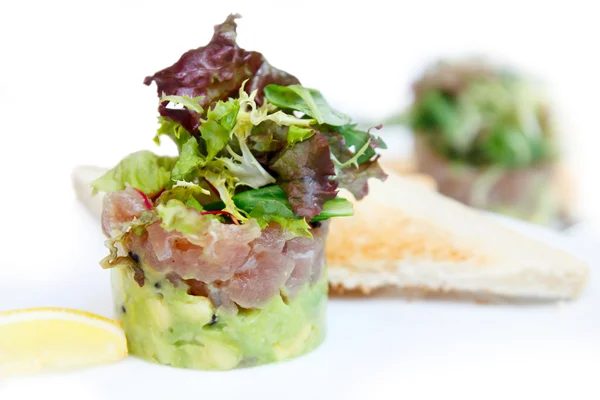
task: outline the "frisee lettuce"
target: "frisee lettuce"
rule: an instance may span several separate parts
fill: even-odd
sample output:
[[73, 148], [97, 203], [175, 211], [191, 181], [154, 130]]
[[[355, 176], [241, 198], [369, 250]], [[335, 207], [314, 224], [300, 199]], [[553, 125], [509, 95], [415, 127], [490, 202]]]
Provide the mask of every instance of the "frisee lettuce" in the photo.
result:
[[387, 149], [387, 146], [383, 140], [379, 137], [377, 137], [369, 132], [366, 132], [356, 128], [356, 124], [351, 124], [334, 128], [345, 138], [345, 146], [348, 148], [353, 148], [355, 155], [358, 155], [356, 162], [358, 165], [369, 161], [376, 155], [375, 149]]
[[[352, 166], [358, 168], [360, 159], [364, 154], [370, 146], [370, 140], [367, 140], [360, 149], [358, 149], [354, 155], [350, 158], [344, 162], [339, 161], [336, 156], [332, 152], [331, 156], [332, 160], [337, 168], [341, 170], [341, 169]], [[335, 174], [339, 176], [339, 172]]]
[[185, 205], [181, 200], [171, 199], [164, 204], [157, 205], [156, 210], [161, 220], [161, 227], [167, 231], [171, 231], [176, 230], [184, 234], [192, 235], [197, 232], [201, 232], [203, 226], [206, 226], [209, 222], [209, 217], [203, 216], [195, 210]]
[[169, 102], [177, 105], [181, 105], [188, 109], [200, 114], [202, 114], [204, 110], [200, 104], [204, 96], [200, 96], [193, 98], [189, 96], [185, 95], [182, 96], [168, 95], [163, 94], [161, 98], [161, 103], [165, 102]]
[[241, 150], [242, 154], [238, 154], [228, 145], [226, 149], [229, 154], [230, 158], [222, 157], [218, 159], [236, 180], [236, 186], [243, 185], [253, 188], [258, 188], [275, 182], [275, 178], [266, 171], [250, 151], [244, 138], [237, 136], [238, 144]]
[[[236, 122], [231, 131], [236, 140], [241, 153], [239, 154], [233, 150], [231, 146], [226, 147], [229, 157], [220, 157], [219, 160], [227, 169], [232, 176], [236, 178], [236, 185], [245, 185], [255, 189], [275, 182], [275, 178], [268, 173], [252, 153], [247, 144], [247, 138], [251, 134], [252, 128], [267, 120], [273, 121], [279, 125], [289, 125], [296, 124], [309, 125], [311, 120], [305, 120], [290, 116], [280, 111], [269, 112], [269, 105], [265, 102], [262, 107], [258, 107], [255, 101], [256, 91], [249, 95], [244, 92], [243, 85], [239, 92], [239, 99], [237, 102], [239, 109], [237, 116]], [[236, 100], [230, 100], [230, 102], [236, 102]]]
[[218, 174], [211, 171], [205, 171], [203, 174], [204, 178], [211, 184], [213, 188], [217, 190], [220, 198], [224, 205], [223, 209], [235, 217], [239, 221], [243, 223], [249, 218], [236, 206], [233, 200], [233, 193], [235, 185], [232, 177], [225, 174]]

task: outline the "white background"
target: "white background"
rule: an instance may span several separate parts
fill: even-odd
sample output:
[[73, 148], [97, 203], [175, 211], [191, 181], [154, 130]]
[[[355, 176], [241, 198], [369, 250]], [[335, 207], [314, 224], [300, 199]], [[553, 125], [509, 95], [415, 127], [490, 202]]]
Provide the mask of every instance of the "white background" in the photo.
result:
[[[12, 1], [0, 0], [0, 207], [2, 226], [0, 230], [0, 268], [39, 271], [49, 268], [45, 273], [23, 273], [12, 281], [0, 280], [0, 291], [20, 300], [14, 304], [28, 305], [28, 287], [43, 288], [57, 305], [67, 304], [97, 286], [92, 282], [66, 284], [87, 274], [69, 276], [53, 273], [55, 267], [77, 260], [90, 269], [99, 255], [72, 244], [99, 239], [80, 218], [70, 186], [70, 171], [78, 164], [112, 165], [129, 152], [153, 146], [157, 102], [155, 88], [142, 85], [144, 77], [172, 64], [184, 51], [208, 43], [214, 24], [221, 22], [229, 12], [239, 12], [245, 17], [239, 20], [239, 42], [245, 49], [261, 51], [273, 65], [293, 73], [306, 85], [320, 89], [333, 105], [364, 123], [375, 124], [405, 106], [410, 100], [408, 86], [426, 64], [442, 55], [490, 54], [540, 77], [549, 84], [562, 120], [570, 165], [576, 172], [581, 194], [578, 209], [585, 218], [600, 226], [599, 154], [598, 97], [600, 90], [599, 24], [595, 1], [392, 1], [336, 2], [323, 0], [290, 2], [212, 1]], [[384, 370], [372, 386], [375, 391], [356, 398], [378, 397], [388, 386], [400, 394], [405, 381], [411, 393], [460, 393], [461, 387], [471, 394], [488, 393], [481, 398], [497, 398], [515, 393], [512, 387], [529, 382], [529, 394], [538, 399], [535, 388], [548, 395], [548, 382], [553, 382], [565, 398], [584, 398], [596, 377], [588, 353], [599, 350], [589, 327], [589, 316], [580, 315], [579, 327], [570, 326], [574, 338], [578, 327], [589, 330], [575, 352], [562, 351], [557, 333], [555, 339], [556, 353], [530, 354], [531, 363], [519, 363], [519, 352], [496, 355], [500, 363], [483, 375], [476, 365], [465, 362], [454, 367], [436, 358], [436, 353], [397, 378], [392, 370]], [[77, 395], [80, 389], [83, 398], [96, 398], [85, 388], [59, 379], [38, 387]], [[8, 398], [19, 398], [23, 386], [16, 388]], [[86, 303], [94, 312], [97, 299], [90, 297]], [[427, 379], [432, 375], [446, 377], [433, 383]], [[96, 269], [93, 276], [103, 280], [103, 271]], [[529, 380], [532, 367], [537, 373]], [[512, 383], [503, 386], [503, 377]], [[563, 374], [572, 365], [571, 374]]]

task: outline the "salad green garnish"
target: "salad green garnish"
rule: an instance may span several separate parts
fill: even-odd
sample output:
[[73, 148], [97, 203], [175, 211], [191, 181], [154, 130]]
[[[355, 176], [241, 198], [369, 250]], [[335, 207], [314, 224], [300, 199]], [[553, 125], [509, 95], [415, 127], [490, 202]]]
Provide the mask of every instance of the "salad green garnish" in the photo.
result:
[[474, 60], [461, 63], [441, 63], [432, 68], [414, 85], [415, 99], [408, 113], [407, 124], [419, 135], [425, 138], [434, 150], [443, 157], [450, 160], [476, 166], [498, 166], [506, 168], [521, 168], [552, 161], [556, 155], [554, 141], [555, 135], [549, 108], [549, 104], [542, 91], [534, 82], [516, 74], [495, 69], [491, 66]]
[[175, 158], [159, 156], [149, 151], [140, 151], [131, 154], [126, 157], [115, 167], [94, 182], [92, 186], [95, 191], [101, 190], [105, 192], [114, 192], [122, 190], [129, 186], [133, 187], [147, 194], [153, 194], [157, 193], [170, 183], [172, 170], [175, 163]]
[[177, 145], [179, 156], [162, 157], [147, 151], [129, 155], [116, 167], [91, 184], [95, 191], [113, 192], [132, 187], [144, 193], [156, 208], [165, 229], [173, 228], [185, 233], [190, 224], [198, 224], [202, 216], [211, 216], [225, 223], [246, 223], [254, 219], [262, 228], [274, 221], [298, 236], [310, 236], [311, 224], [334, 217], [352, 215], [352, 204], [347, 200], [337, 196], [339, 187], [347, 189], [360, 199], [368, 192], [367, 178], [385, 179], [385, 174], [378, 165], [376, 148], [386, 148], [381, 139], [353, 124], [350, 117], [332, 108], [319, 91], [301, 86], [295, 77], [272, 67], [260, 53], [246, 51], [237, 46], [235, 16], [230, 16], [223, 24], [216, 26], [213, 39], [207, 46], [188, 51], [174, 65], [146, 78], [145, 83], [156, 82], [159, 96], [159, 126], [155, 138], [157, 145], [166, 135]]

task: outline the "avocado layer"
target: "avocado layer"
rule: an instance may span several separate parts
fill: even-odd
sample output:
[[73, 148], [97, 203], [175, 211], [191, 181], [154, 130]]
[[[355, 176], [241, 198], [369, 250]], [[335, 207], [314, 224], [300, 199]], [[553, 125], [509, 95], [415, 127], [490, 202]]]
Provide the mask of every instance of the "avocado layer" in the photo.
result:
[[240, 309], [236, 315], [230, 315], [214, 307], [207, 297], [188, 295], [185, 285], [177, 286], [142, 265], [146, 281], [142, 287], [134, 280], [134, 274], [130, 266], [122, 265], [112, 269], [112, 282], [116, 313], [122, 322], [127, 337], [130, 354], [155, 362], [183, 368], [222, 370], [256, 365], [293, 358], [315, 349], [323, 340], [328, 286], [326, 277], [314, 284], [306, 284], [293, 299], [285, 300], [278, 294], [261, 309]]

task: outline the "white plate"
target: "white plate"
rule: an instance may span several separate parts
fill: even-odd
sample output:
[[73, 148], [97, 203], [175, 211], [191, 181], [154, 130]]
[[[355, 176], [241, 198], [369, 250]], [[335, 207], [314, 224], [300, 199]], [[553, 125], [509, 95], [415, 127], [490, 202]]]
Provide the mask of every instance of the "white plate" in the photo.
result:
[[[334, 299], [329, 302], [327, 340], [317, 351], [296, 360], [254, 368], [224, 372], [207, 372], [177, 369], [151, 364], [132, 357], [118, 363], [59, 374], [34, 376], [0, 382], [0, 399], [25, 399], [50, 393], [60, 394], [61, 399], [242, 399], [405, 399], [451, 397], [487, 399], [498, 398], [554, 398], [562, 395], [568, 399], [599, 398], [597, 383], [600, 360], [600, 288], [595, 269], [600, 265], [599, 253], [591, 246], [531, 225], [501, 219], [524, 233], [572, 252], [590, 262], [593, 278], [580, 300], [565, 304], [509, 305], [480, 305], [468, 302], [432, 301], [412, 301], [396, 298]], [[106, 253], [98, 224], [82, 206], [74, 202], [72, 214], [65, 216], [62, 237], [49, 238], [55, 248], [54, 257], [41, 258], [35, 247], [25, 257], [41, 261], [29, 263], [27, 268], [4, 269], [0, 297], [0, 310], [23, 307], [52, 305], [78, 308], [110, 316], [112, 312], [108, 272], [101, 269], [96, 262]]]

